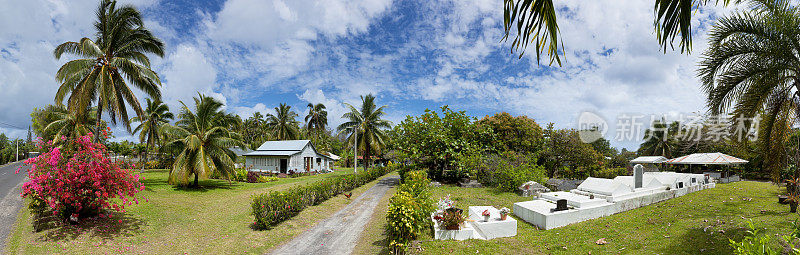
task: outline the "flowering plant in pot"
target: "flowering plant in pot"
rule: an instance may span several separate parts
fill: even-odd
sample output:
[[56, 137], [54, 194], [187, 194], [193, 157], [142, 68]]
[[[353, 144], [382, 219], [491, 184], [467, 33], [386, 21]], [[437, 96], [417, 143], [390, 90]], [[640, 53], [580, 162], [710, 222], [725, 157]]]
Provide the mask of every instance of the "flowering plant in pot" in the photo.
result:
[[482, 216], [484, 217], [484, 221], [487, 222], [488, 222], [491, 214], [490, 213], [488, 209], [482, 212]]
[[510, 209], [503, 207], [500, 211], [501, 220], [506, 220], [507, 217], [510, 212]]

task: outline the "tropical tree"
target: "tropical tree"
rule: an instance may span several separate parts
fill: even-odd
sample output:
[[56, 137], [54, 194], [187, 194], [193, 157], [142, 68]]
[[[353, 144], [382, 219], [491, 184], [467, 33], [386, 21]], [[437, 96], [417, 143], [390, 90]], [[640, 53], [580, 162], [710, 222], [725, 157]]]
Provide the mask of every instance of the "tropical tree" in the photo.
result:
[[328, 123], [327, 118], [327, 112], [326, 107], [323, 103], [314, 104], [310, 103], [307, 105], [308, 109], [308, 113], [305, 118], [306, 125], [310, 133], [311, 132], [317, 132], [324, 131], [326, 128]]
[[299, 125], [299, 121], [295, 120], [298, 114], [291, 110], [291, 106], [281, 103], [279, 107], [275, 107], [276, 115], [268, 114], [266, 118], [266, 129], [272, 134], [273, 138], [280, 140], [291, 140], [298, 139], [300, 134]]
[[348, 120], [337, 127], [340, 133], [345, 132], [349, 132], [348, 142], [351, 146], [356, 145], [357, 148], [364, 151], [363, 157], [365, 161], [364, 167], [367, 169], [370, 163], [370, 157], [375, 153], [380, 153], [386, 144], [387, 137], [386, 130], [391, 128], [391, 122], [382, 119], [385, 114], [384, 110], [386, 106], [377, 107], [374, 102], [375, 98], [371, 93], [366, 96], [361, 96], [362, 106], [358, 109], [351, 105], [346, 103], [350, 111], [341, 116]]
[[43, 130], [43, 139], [55, 141], [53, 142], [59, 145], [62, 141], [62, 137], [67, 138], [73, 138], [86, 135], [91, 132], [91, 127], [95, 122], [94, 116], [97, 109], [93, 108], [88, 111], [85, 116], [80, 116], [78, 111], [71, 112], [62, 106], [57, 106], [49, 105], [41, 112], [53, 119]]
[[[162, 126], [174, 118], [174, 115], [169, 111], [169, 107], [158, 99], [154, 100], [147, 98], [147, 106], [145, 111], [145, 115], [138, 116], [131, 119], [131, 122], [141, 122], [134, 130], [133, 133], [139, 132], [139, 137], [140, 143], [146, 143], [145, 149], [145, 153], [149, 152], [152, 148], [162, 140], [162, 136], [160, 132]], [[145, 165], [141, 164], [143, 170]], [[145, 155], [145, 162], [147, 158]]]
[[[544, 52], [549, 56], [550, 64], [554, 62], [561, 65], [560, 54], [564, 54], [564, 45], [561, 41], [561, 49], [559, 49], [560, 32], [557, 22], [557, 12], [552, 0], [504, 0], [504, 26], [505, 34], [503, 39], [507, 40], [513, 29], [516, 33], [512, 40], [512, 50], [518, 50], [521, 58], [529, 43], [535, 44], [537, 63]], [[680, 44], [681, 52], [691, 53], [692, 31], [692, 13], [699, 7], [708, 3], [708, 0], [655, 0], [654, 12], [655, 16], [654, 25], [657, 38], [665, 53], [668, 47], [672, 47], [675, 37], [680, 37]], [[742, 0], [719, 0], [714, 2], [725, 5], [742, 2]]]
[[[777, 176], [778, 171], [785, 167], [786, 158], [784, 145], [789, 133], [792, 122], [797, 121], [800, 116], [800, 79], [798, 75], [800, 71], [800, 9], [789, 1], [775, 0], [752, 1], [751, 9], [740, 11], [718, 19], [709, 34], [709, 49], [703, 54], [698, 73], [707, 96], [708, 106], [712, 115], [731, 112], [734, 117], [746, 120], [760, 116], [758, 138], [766, 167]], [[744, 123], [745, 128], [751, 126]]]
[[250, 117], [243, 121], [240, 131], [243, 137], [243, 141], [250, 146], [250, 149], [255, 149], [266, 140], [265, 123], [264, 116], [260, 112], [256, 112]]
[[82, 111], [86, 111], [92, 103], [96, 101], [98, 108], [95, 119], [95, 139], [99, 139], [101, 124], [101, 116], [104, 109], [108, 113], [112, 123], [116, 124], [117, 118], [131, 132], [126, 106], [130, 106], [139, 117], [144, 114], [130, 85], [139, 89], [152, 98], [160, 99], [160, 78], [150, 67], [150, 61], [146, 54], [150, 53], [161, 57], [164, 53], [164, 44], [144, 27], [141, 15], [134, 6], [128, 5], [117, 8], [116, 1], [102, 0], [96, 12], [97, 20], [94, 24], [96, 39], [83, 38], [77, 42], [66, 42], [56, 47], [53, 55], [59, 60], [64, 53], [81, 57], [64, 64], [57, 72], [56, 78], [61, 84], [55, 96], [55, 102], [61, 105], [68, 94], [68, 110], [80, 112], [76, 116], [84, 116]]
[[225, 114], [222, 110], [223, 104], [210, 96], [200, 95], [194, 98], [195, 104], [195, 111], [190, 110], [182, 101], [182, 108], [179, 116], [180, 120], [174, 125], [162, 125], [162, 131], [170, 137], [177, 138], [165, 145], [165, 150], [176, 152], [177, 156], [170, 172], [169, 183], [185, 186], [189, 184], [189, 177], [194, 176], [193, 186], [197, 187], [199, 178], [205, 178], [213, 173], [230, 180], [234, 172], [234, 160], [236, 156], [230, 149], [236, 146], [244, 147], [239, 134], [228, 129], [221, 120]]
[[677, 146], [677, 138], [679, 130], [679, 126], [677, 122], [669, 124], [663, 119], [661, 120], [655, 120], [647, 130], [645, 130], [644, 142], [640, 146], [639, 152], [643, 155], [654, 156], [663, 156], [667, 158], [672, 158], [673, 154]]

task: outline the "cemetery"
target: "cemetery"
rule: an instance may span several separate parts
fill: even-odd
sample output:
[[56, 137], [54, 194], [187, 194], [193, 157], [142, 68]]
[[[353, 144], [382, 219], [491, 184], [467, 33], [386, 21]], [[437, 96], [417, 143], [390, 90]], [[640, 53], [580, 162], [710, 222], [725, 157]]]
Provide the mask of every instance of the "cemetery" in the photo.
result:
[[543, 229], [552, 229], [583, 221], [610, 215], [681, 196], [692, 192], [715, 187], [713, 178], [700, 174], [677, 173], [671, 172], [644, 172], [643, 165], [637, 165], [634, 169], [634, 176], [620, 176], [610, 179], [589, 177], [574, 190], [542, 193], [531, 201], [516, 202], [513, 207], [514, 214], [521, 219]]

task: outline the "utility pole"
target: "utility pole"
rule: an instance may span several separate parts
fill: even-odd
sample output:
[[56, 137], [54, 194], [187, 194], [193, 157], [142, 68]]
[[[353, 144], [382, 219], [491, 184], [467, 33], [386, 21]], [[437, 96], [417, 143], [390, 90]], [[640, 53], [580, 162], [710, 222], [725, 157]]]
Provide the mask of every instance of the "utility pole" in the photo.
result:
[[16, 161], [19, 161], [19, 139], [17, 139], [16, 142]]
[[358, 126], [354, 127], [354, 173], [357, 173], [357, 127]]

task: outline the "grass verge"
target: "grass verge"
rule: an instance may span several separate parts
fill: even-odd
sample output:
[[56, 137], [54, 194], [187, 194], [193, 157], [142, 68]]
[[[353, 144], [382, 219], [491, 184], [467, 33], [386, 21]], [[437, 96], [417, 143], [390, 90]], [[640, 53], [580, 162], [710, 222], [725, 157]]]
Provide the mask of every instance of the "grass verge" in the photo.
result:
[[[264, 253], [309, 228], [318, 221], [345, 206], [350, 201], [342, 195], [333, 198], [319, 205], [307, 208], [300, 214], [268, 231], [258, 231], [251, 229], [253, 217], [250, 213], [250, 196], [273, 190], [279, 190], [338, 175], [348, 174], [353, 170], [343, 170], [328, 174], [284, 179], [267, 183], [234, 183], [230, 186], [227, 181], [211, 180], [200, 181], [203, 188], [197, 189], [176, 188], [167, 184], [167, 169], [142, 173], [146, 189], [139, 194], [150, 201], [131, 206], [126, 213], [116, 213], [113, 218], [85, 223], [73, 226], [60, 226], [38, 232], [32, 232], [32, 218], [27, 208], [21, 210], [8, 244], [6, 254], [47, 254], [58, 253], [81, 254], [104, 254], [109, 253], [148, 254], [204, 253], [219, 254]], [[375, 185], [375, 181], [352, 191], [354, 196]]]

